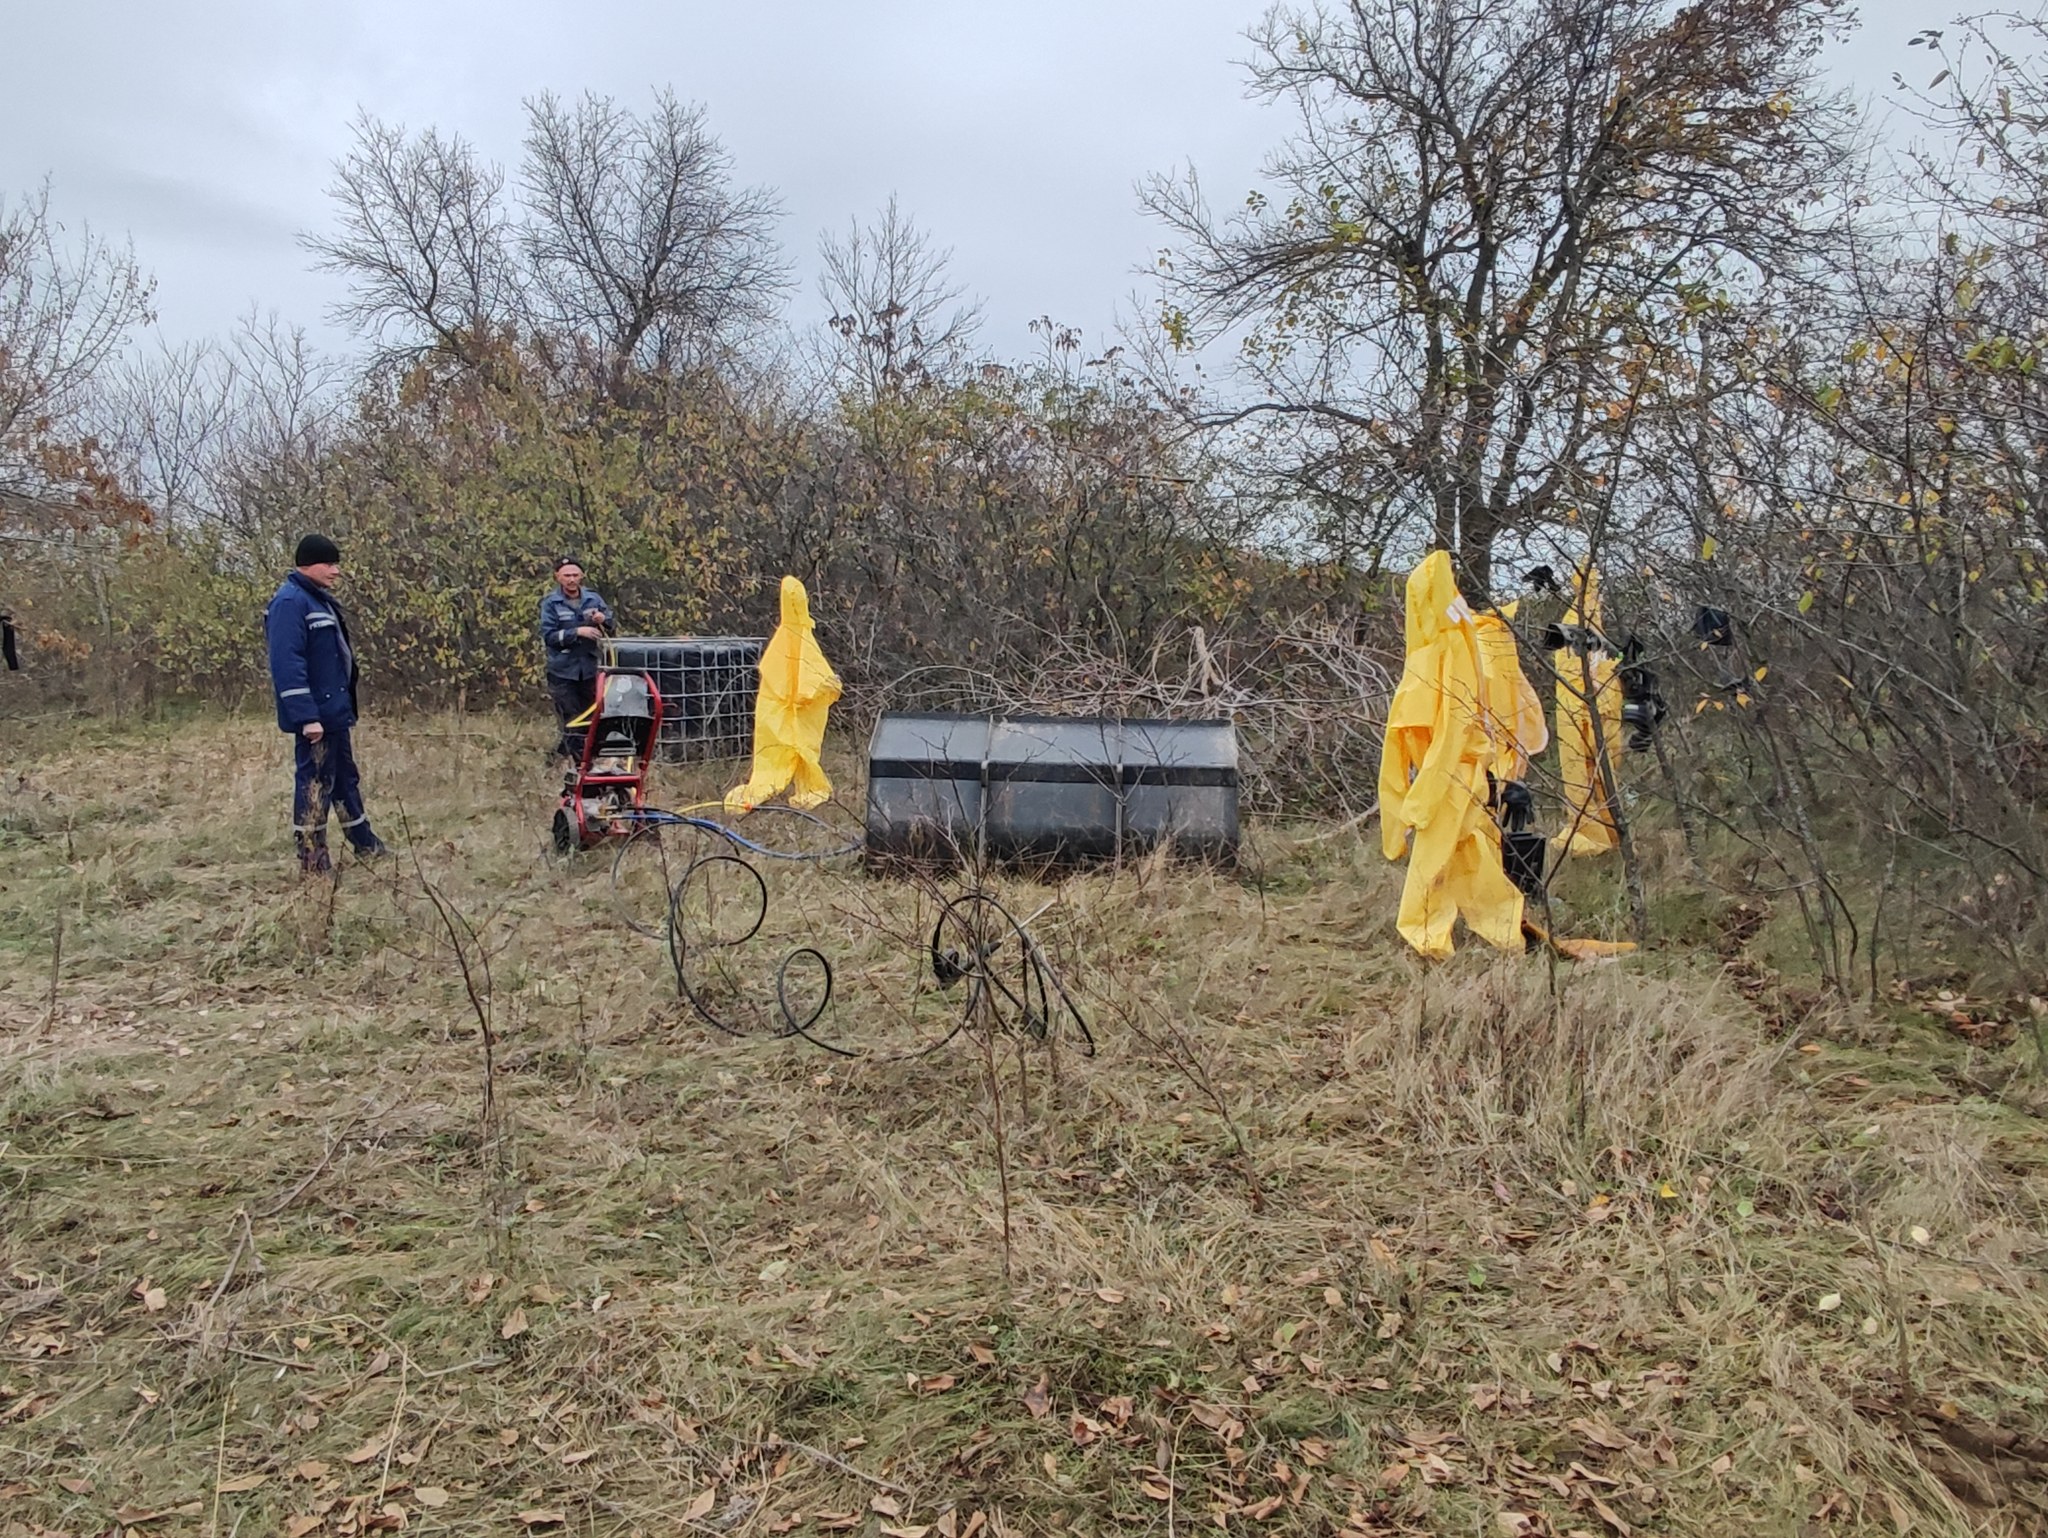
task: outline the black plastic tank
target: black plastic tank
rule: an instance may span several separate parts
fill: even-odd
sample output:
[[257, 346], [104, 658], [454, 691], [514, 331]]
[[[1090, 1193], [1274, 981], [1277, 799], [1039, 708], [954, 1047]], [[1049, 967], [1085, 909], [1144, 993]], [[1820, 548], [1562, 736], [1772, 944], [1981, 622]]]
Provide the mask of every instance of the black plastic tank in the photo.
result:
[[739, 758], [751, 754], [753, 717], [758, 685], [758, 665], [766, 640], [746, 637], [618, 637], [603, 642], [602, 661], [607, 669], [646, 673], [663, 699], [658, 752], [670, 761]]
[[871, 863], [953, 860], [978, 853], [999, 862], [1084, 863], [1165, 846], [1182, 858], [1233, 861], [1240, 843], [1238, 745], [1230, 721], [973, 715], [889, 711], [878, 720], [869, 747], [865, 850]]

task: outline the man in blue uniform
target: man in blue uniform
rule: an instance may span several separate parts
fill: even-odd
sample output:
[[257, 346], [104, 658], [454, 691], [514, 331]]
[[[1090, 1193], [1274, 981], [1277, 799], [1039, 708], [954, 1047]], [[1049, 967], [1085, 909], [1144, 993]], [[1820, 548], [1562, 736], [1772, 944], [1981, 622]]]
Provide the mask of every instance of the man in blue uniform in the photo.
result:
[[594, 704], [600, 640], [610, 628], [611, 616], [601, 595], [584, 585], [584, 571], [574, 557], [562, 556], [555, 566], [556, 585], [542, 600], [539, 626], [546, 654], [545, 669], [549, 694], [563, 732], [556, 752], [580, 761], [583, 733], [567, 725]]
[[288, 573], [265, 611], [265, 631], [279, 727], [294, 737], [296, 774], [293, 804], [294, 839], [303, 873], [313, 874], [333, 870], [325, 838], [329, 808], [339, 810], [342, 830], [360, 858], [372, 858], [390, 852], [369, 826], [350, 738], [356, 719], [357, 668], [344, 614], [331, 593], [340, 571], [340, 549], [325, 535], [309, 534], [297, 544], [294, 571]]

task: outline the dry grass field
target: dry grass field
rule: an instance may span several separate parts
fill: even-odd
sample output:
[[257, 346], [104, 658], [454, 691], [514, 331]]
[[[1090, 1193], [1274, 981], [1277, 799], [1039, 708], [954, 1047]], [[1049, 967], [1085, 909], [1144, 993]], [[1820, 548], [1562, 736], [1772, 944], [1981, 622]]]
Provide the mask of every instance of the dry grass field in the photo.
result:
[[[1734, 944], [1662, 947], [1610, 967], [1564, 968], [1472, 950], [1430, 969], [1390, 932], [1397, 881], [1373, 831], [1259, 826], [1242, 873], [1134, 866], [1006, 888], [1072, 986], [1100, 1046], [964, 1035], [923, 1058], [897, 1051], [945, 1009], [918, 948], [932, 893], [840, 863], [774, 867], [755, 979], [801, 943], [831, 957], [839, 987], [820, 1033], [870, 1056], [839, 1058], [799, 1039], [721, 1037], [679, 1004], [664, 948], [616, 921], [604, 858], [546, 859], [550, 783], [537, 722], [455, 717], [374, 723], [362, 736], [373, 812], [401, 858], [301, 884], [283, 846], [286, 748], [265, 721], [12, 731], [0, 793], [0, 1534], [851, 1534], [944, 1538], [1054, 1533], [2016, 1535], [2048, 1532], [2048, 1134], [2022, 1106], [1972, 1088], [1962, 1044], [1927, 1027], [1788, 1006]], [[484, 1115], [480, 1006], [496, 1037], [492, 1116]], [[472, 927], [473, 1004], [443, 914]], [[662, 799], [696, 801], [717, 779], [674, 771]]]

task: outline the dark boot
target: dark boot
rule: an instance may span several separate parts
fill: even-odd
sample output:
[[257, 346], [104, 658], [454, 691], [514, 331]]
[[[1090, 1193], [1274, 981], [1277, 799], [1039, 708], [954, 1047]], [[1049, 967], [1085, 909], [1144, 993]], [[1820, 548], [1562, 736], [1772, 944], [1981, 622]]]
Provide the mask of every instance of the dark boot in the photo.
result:
[[330, 875], [334, 871], [329, 851], [324, 841], [301, 841], [298, 848], [299, 865], [302, 876]]

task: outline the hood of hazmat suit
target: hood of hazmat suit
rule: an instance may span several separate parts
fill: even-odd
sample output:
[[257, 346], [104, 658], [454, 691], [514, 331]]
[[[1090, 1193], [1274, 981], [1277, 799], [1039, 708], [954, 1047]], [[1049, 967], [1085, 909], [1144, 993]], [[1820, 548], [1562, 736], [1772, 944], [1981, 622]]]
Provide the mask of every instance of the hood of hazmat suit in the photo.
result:
[[[1617, 659], [1602, 647], [1583, 648], [1568, 646], [1557, 652], [1556, 725], [1565, 819], [1558, 841], [1568, 855], [1599, 855], [1618, 848], [1619, 840], [1602, 773], [1603, 755], [1609, 777], [1616, 773], [1623, 739], [1622, 698]], [[1573, 603], [1561, 621], [1569, 636], [1575, 626], [1598, 634], [1601, 618], [1598, 576], [1589, 568], [1577, 574]]]
[[1407, 652], [1403, 673], [1390, 707], [1379, 778], [1383, 850], [1389, 860], [1409, 860], [1396, 927], [1415, 949], [1429, 958], [1452, 954], [1454, 925], [1461, 916], [1473, 932], [1500, 949], [1521, 950], [1523, 898], [1503, 870], [1498, 828], [1487, 811], [1489, 771], [1495, 768], [1498, 752], [1486, 729], [1486, 659], [1472, 612], [1457, 589], [1449, 556], [1441, 551], [1430, 554], [1408, 577], [1406, 603]]
[[781, 621], [761, 657], [754, 729], [752, 769], [748, 781], [725, 794], [724, 804], [727, 811], [746, 812], [788, 789], [790, 805], [800, 808], [816, 807], [831, 795], [832, 785], [820, 762], [829, 709], [842, 693], [842, 684], [819, 648], [804, 586], [797, 578], [785, 575], [781, 583]]

